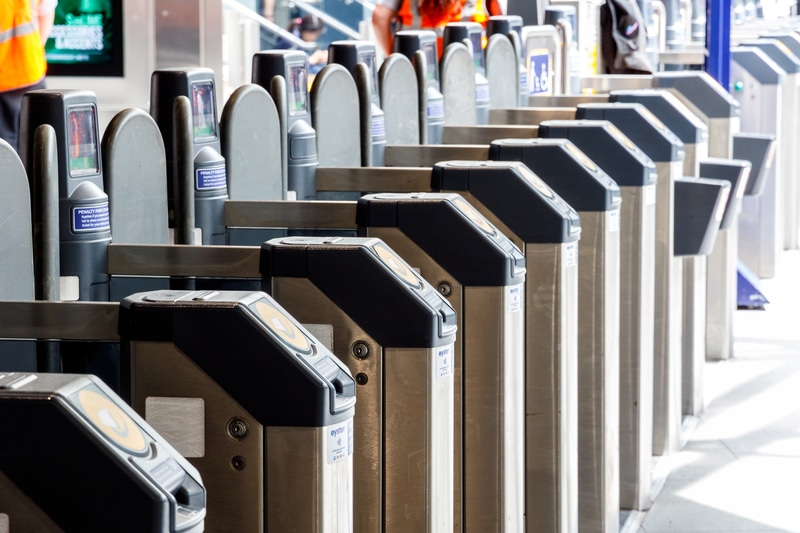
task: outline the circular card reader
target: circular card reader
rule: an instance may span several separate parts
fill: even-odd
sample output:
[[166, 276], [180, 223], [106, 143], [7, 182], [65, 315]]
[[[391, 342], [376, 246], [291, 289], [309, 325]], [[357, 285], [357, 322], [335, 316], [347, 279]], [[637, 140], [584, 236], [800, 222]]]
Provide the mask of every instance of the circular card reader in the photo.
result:
[[484, 216], [480, 214], [477, 210], [464, 199], [459, 197], [459, 198], [454, 199], [452, 203], [480, 229], [489, 235], [493, 236], [497, 233]]
[[310, 354], [313, 352], [312, 345], [308, 338], [302, 333], [293, 320], [286, 316], [284, 312], [273, 305], [268, 300], [264, 299], [255, 303], [254, 308], [268, 330], [285, 344], [298, 352], [305, 354]]
[[373, 246], [372, 248], [384, 264], [397, 275], [397, 277], [409, 286], [415, 289], [420, 289], [422, 285], [420, 280], [406, 263], [393, 251], [384, 244], [380, 243]]
[[145, 456], [148, 452], [148, 443], [138, 426], [131, 418], [106, 396], [91, 388], [85, 388], [77, 393], [73, 398], [76, 405], [89, 419], [97, 429], [107, 437], [112, 442], [128, 453], [139, 456]]

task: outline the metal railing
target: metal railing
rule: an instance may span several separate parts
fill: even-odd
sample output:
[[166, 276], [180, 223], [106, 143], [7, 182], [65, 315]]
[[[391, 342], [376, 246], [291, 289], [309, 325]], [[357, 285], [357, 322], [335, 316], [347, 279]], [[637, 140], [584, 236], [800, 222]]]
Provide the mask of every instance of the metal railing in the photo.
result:
[[317, 45], [312, 42], [306, 42], [273, 22], [260, 15], [251, 9], [243, 5], [236, 0], [222, 0], [223, 6], [237, 12], [246, 18], [256, 23], [263, 28], [276, 35], [290, 42], [299, 49], [310, 51], [316, 49]]

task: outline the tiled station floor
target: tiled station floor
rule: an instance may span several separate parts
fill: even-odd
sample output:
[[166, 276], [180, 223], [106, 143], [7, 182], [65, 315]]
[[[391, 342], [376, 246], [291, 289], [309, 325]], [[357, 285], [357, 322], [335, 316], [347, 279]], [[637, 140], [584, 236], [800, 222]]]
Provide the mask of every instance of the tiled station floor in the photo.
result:
[[734, 357], [728, 361], [705, 364], [706, 410], [697, 419], [688, 421], [687, 441], [682, 450], [657, 469], [670, 471], [650, 510], [625, 529], [640, 533], [691, 532], [800, 532], [800, 251], [784, 252], [775, 279], [761, 281], [760, 288], [771, 302], [764, 311], [742, 310], [736, 312]]

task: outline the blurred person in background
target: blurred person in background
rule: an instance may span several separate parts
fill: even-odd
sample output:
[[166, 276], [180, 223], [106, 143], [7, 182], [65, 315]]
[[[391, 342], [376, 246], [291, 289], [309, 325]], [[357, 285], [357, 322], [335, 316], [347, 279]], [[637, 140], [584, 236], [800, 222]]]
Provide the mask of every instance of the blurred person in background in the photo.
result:
[[[294, 19], [287, 29], [292, 34], [306, 42], [312, 43], [317, 41], [324, 30], [324, 26], [321, 20], [315, 15], [309, 14], [301, 18]], [[309, 54], [309, 75], [315, 75], [327, 64], [328, 56], [327, 50], [323, 50], [317, 49]], [[280, 38], [273, 48], [277, 49], [299, 49], [295, 45], [286, 39]]]
[[439, 39], [439, 54], [443, 53], [441, 40], [442, 32], [445, 25], [451, 22], [471, 21], [480, 23], [485, 27], [488, 17], [505, 14], [499, 0], [378, 0], [372, 16], [373, 28], [378, 45], [382, 47], [387, 56], [392, 53], [392, 44], [394, 31], [420, 29], [431, 29], [437, 32]]
[[28, 91], [45, 88], [44, 80], [47, 68], [44, 45], [52, 28], [57, 0], [3, 0], [4, 9], [0, 9], [0, 136], [18, 151], [19, 121], [22, 96]]

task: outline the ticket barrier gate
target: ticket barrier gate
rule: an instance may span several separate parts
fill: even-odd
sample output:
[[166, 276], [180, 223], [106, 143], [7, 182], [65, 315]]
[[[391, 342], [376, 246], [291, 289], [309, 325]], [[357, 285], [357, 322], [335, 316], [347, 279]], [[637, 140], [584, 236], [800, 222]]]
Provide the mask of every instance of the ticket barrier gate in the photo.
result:
[[[455, 308], [460, 328], [456, 335], [454, 357], [455, 392], [455, 527], [461, 530], [463, 514], [465, 523], [497, 528], [502, 516], [519, 522], [522, 502], [515, 502], [513, 496], [522, 494], [523, 444], [522, 420], [515, 420], [515, 412], [522, 416], [523, 358], [522, 333], [523, 307], [512, 302], [515, 297], [521, 298], [521, 277], [524, 272], [524, 259], [515, 246], [459, 196], [430, 193], [368, 195], [351, 204], [317, 202], [273, 204], [245, 221], [249, 224], [269, 226], [290, 219], [293, 227], [322, 227], [326, 221], [336, 228], [358, 227], [360, 235], [380, 238], [420, 272], [421, 276], [437, 288]], [[475, 410], [474, 397], [491, 398], [490, 405], [507, 405], [501, 412]], [[497, 427], [498, 440], [489, 442], [472, 433], [471, 429]], [[467, 493], [462, 511], [462, 485], [481, 488], [479, 495]], [[502, 321], [498, 328], [486, 327], [486, 312]], [[494, 303], [505, 299], [510, 302], [508, 308], [497, 308]], [[501, 353], [487, 366], [486, 353]], [[462, 447], [471, 452], [462, 459]], [[462, 413], [466, 413], [468, 424], [462, 422]], [[471, 373], [462, 373], [462, 368], [472, 369]], [[248, 208], [239, 212], [246, 217]], [[489, 384], [497, 389], [487, 391]]]
[[[706, 73], [690, 71], [682, 72], [659, 72], [653, 78], [637, 77], [633, 80], [613, 77], [599, 77], [596, 81], [613, 81], [618, 80], [623, 83], [635, 82], [641, 85], [643, 80], [645, 88], [651, 86], [669, 90], [672, 94], [708, 127], [708, 153], [709, 157], [728, 158], [742, 158], [733, 153], [734, 140], [739, 131], [740, 121], [740, 110], [738, 102], [718, 83]], [[707, 301], [709, 306], [707, 327], [708, 339], [707, 348], [709, 357], [725, 359], [730, 357], [733, 344], [732, 327], [732, 313], [726, 310], [731, 307], [718, 298], [709, 297]], [[709, 267], [717, 273], [708, 276], [713, 288], [716, 280], [730, 279], [734, 267], [730, 266], [730, 260], [721, 259], [733, 257], [724, 250], [738, 240], [728, 232], [722, 232], [715, 241], [715, 249], [710, 256]], [[662, 116], [657, 108], [641, 101], [648, 108], [671, 127], [673, 123]], [[685, 143], [687, 159], [691, 159], [691, 147]], [[725, 331], [731, 331], [730, 336], [725, 335]], [[721, 281], [720, 287], [728, 282]]]
[[[316, 140], [316, 132], [312, 126], [311, 113], [308, 90], [307, 53], [297, 50], [268, 50], [255, 53], [252, 60], [252, 82], [264, 88], [271, 95], [280, 120], [279, 142], [284, 148], [281, 157], [286, 159], [286, 189], [294, 193], [293, 199], [304, 200], [313, 198], [316, 192], [315, 179], [315, 170], [318, 163]], [[265, 141], [259, 144], [265, 149], [275, 144]], [[273, 81], [277, 76], [283, 77], [283, 82]], [[243, 199], [240, 195], [231, 195], [232, 198]], [[225, 159], [236, 161], [236, 156]], [[253, 108], [247, 108], [251, 113]], [[280, 197], [272, 199], [284, 199]]]
[[[685, 105], [707, 125], [709, 132], [709, 157], [729, 157], [732, 146], [732, 136], [739, 131], [740, 121], [739, 104], [733, 96], [706, 72], [698, 71], [670, 71], [656, 73], [652, 76], [607, 75], [582, 78], [582, 87], [604, 93], [619, 90], [648, 89], [653, 88], [668, 89]], [[532, 100], [529, 105], [554, 105], [561, 98], [551, 98], [544, 100]]]
[[[0, 167], [3, 173], [4, 193], [0, 198], [0, 209], [4, 214], [0, 227], [5, 236], [0, 242], [0, 257], [2, 261], [3, 282], [0, 286], [0, 300], [32, 300], [41, 295], [36, 294], [37, 284], [35, 283], [33, 253], [34, 248], [28, 176], [16, 150], [7, 142], [3, 140], [0, 144]], [[7, 341], [0, 344], [0, 371], [35, 371], [40, 367], [47, 367], [47, 364], [37, 362], [37, 347], [31, 341]]]
[[524, 59], [527, 67], [528, 91], [529, 98], [544, 95], [552, 95], [563, 94], [568, 91], [570, 70], [569, 65], [569, 43], [563, 42], [558, 30], [554, 26], [546, 25], [525, 26], [522, 31], [522, 40], [524, 48]]
[[[31, 218], [34, 229], [38, 279], [47, 279], [49, 287], [46, 294], [40, 288], [36, 296], [41, 299], [88, 300], [104, 301], [108, 299], [109, 277], [105, 271], [105, 251], [111, 239], [108, 197], [103, 190], [102, 163], [97, 125], [97, 105], [93, 92], [77, 90], [40, 90], [26, 93], [22, 99], [20, 119], [20, 154], [28, 175], [34, 199], [24, 198], [31, 208]], [[59, 372], [90, 373], [98, 375], [113, 389], [118, 390], [118, 344], [77, 344], [40, 343], [37, 347], [38, 369]]]
[[[420, 131], [419, 144], [441, 144], [444, 124], [444, 101], [439, 82], [439, 58], [436, 33], [430, 30], [402, 30], [395, 33], [393, 41], [394, 52], [402, 54], [414, 63], [419, 95]], [[382, 91], [385, 85], [381, 83]]]
[[620, 209], [620, 376], [620, 442], [620, 487], [619, 508], [629, 510], [646, 510], [651, 504], [651, 470], [653, 418], [653, 378], [656, 218], [656, 168], [652, 161], [608, 121], [580, 121], [546, 122], [540, 131], [543, 137], [568, 139], [615, 180], [621, 191], [622, 201]]
[[[706, 322], [701, 329], [697, 322], [697, 306], [692, 306], [684, 302], [684, 332], [683, 339], [684, 353], [693, 346], [699, 346], [700, 340], [698, 331], [704, 331], [705, 335], [702, 344], [706, 353], [718, 354], [731, 349], [733, 338], [733, 311], [735, 307], [735, 291], [730, 290], [736, 278], [736, 228], [720, 233], [714, 241], [714, 248], [704, 259], [707, 270], [706, 281], [702, 282], [708, 291], [703, 304], [706, 310]], [[642, 103], [671, 131], [684, 143], [685, 154], [683, 171], [685, 176], [699, 176], [699, 166], [708, 156], [708, 130], [704, 123], [694, 115], [670, 93], [664, 90], [638, 90], [634, 91], [613, 91], [609, 99], [617, 102]], [[684, 297], [689, 297], [699, 285], [697, 279], [702, 275], [699, 271], [700, 266], [693, 258], [687, 257], [683, 259], [685, 272], [684, 279]], [[689, 340], [696, 337], [696, 345]]]
[[[729, 272], [735, 275], [736, 267], [732, 268], [728, 265], [736, 265], [736, 240], [728, 236], [732, 233], [736, 233], [738, 226], [738, 217], [743, 199], [752, 183], [753, 176], [750, 161], [712, 158], [701, 163], [700, 170], [700, 177], [728, 181], [731, 186], [731, 194], [720, 227], [717, 240], [727, 239], [722, 241], [723, 247], [715, 242], [714, 251], [708, 257], [709, 263], [724, 258]], [[718, 298], [722, 296], [719, 292], [724, 291], [726, 299], [729, 303], [725, 310], [719, 309], [731, 316], [737, 307], [736, 299], [732, 301], [726, 296], [731, 293], [737, 294], [737, 276], [728, 274], [725, 279], [725, 284], [711, 284], [710, 275], [707, 296], [709, 303], [712, 298]], [[703, 406], [702, 397], [698, 398], [698, 394], [688, 395], [685, 389], [684, 394], [684, 414], [696, 414], [701, 411]], [[707, 359], [713, 360], [715, 355], [708, 347]], [[733, 331], [724, 333], [726, 338], [733, 339]], [[715, 254], [720, 247], [723, 253]], [[698, 373], [703, 369], [696, 367]], [[716, 271], [723, 270], [717, 266]], [[708, 328], [713, 323], [708, 322]], [[709, 272], [713, 271], [710, 265]]]
[[342, 65], [352, 74], [359, 91], [360, 122], [362, 134], [362, 142], [369, 140], [369, 144], [362, 145], [362, 166], [383, 166], [383, 156], [386, 143], [386, 133], [385, 116], [380, 107], [380, 96], [378, 80], [378, 69], [375, 44], [368, 41], [347, 41], [334, 41], [329, 46], [329, 63]]
[[784, 105], [786, 86], [786, 73], [763, 52], [757, 48], [740, 47], [731, 50], [731, 80], [735, 86], [741, 86], [741, 91], [734, 91], [734, 96], [740, 101], [742, 110], [741, 122], [743, 130], [776, 135], [776, 158], [769, 171], [763, 193], [759, 196], [744, 199], [739, 226], [739, 259], [760, 278], [774, 278], [780, 254], [784, 246], [783, 230], [784, 222], [782, 197], [787, 193], [782, 187], [785, 168], [780, 136], [782, 117], [786, 111]]
[[[88, 91], [70, 90], [66, 91], [41, 90], [28, 92], [22, 99], [20, 143], [21, 158], [29, 176], [34, 176], [34, 134], [39, 125], [56, 124], [61, 125], [55, 130], [57, 159], [57, 206], [60, 248], [61, 275], [65, 277], [64, 299], [107, 300], [108, 278], [98, 266], [103, 264], [103, 250], [110, 240], [108, 196], [103, 191], [99, 140], [97, 133], [97, 116], [95, 95]], [[84, 282], [79, 285], [75, 282], [79, 277]]]
[[[266, 529], [284, 531], [297, 524], [305, 531], [340, 531], [352, 527], [352, 457], [346, 437], [351, 427], [356, 384], [344, 366], [268, 296], [260, 292], [154, 291], [129, 297], [122, 303], [6, 302], [1, 305], [3, 338], [53, 338], [68, 340], [121, 342], [128, 372], [124, 397], [129, 397], [135, 410], [202, 474], [209, 497], [205, 525], [211, 530], [262, 531]], [[279, 376], [274, 387], [264, 388], [263, 376]], [[229, 344], [218, 331], [236, 332]]]
[[[226, 163], [220, 154], [220, 140], [218, 126], [214, 72], [206, 68], [168, 68], [154, 71], [151, 77], [150, 113], [158, 125], [165, 145], [168, 195], [170, 214], [170, 227], [175, 225], [175, 201], [179, 191], [174, 190], [175, 176], [181, 169], [180, 164], [186, 164], [185, 158], [189, 158], [194, 180], [194, 211], [197, 227], [202, 229], [202, 244], [225, 244], [225, 227], [223, 221], [223, 204], [228, 197]], [[192, 113], [191, 143], [182, 143], [175, 128], [174, 115], [174, 101], [179, 95], [190, 99]], [[182, 154], [187, 144], [191, 146], [191, 154]]]
[[703, 409], [703, 370], [706, 360], [707, 256], [711, 253], [726, 211], [730, 212], [729, 223], [735, 222], [738, 203], [729, 181], [695, 178], [684, 178], [675, 181], [675, 254], [683, 263], [682, 356], [681, 373], [682, 378], [678, 384], [682, 415], [698, 415]]
[[680, 360], [682, 274], [681, 263], [674, 255], [674, 180], [683, 175], [683, 143], [648, 111], [638, 104], [580, 104], [576, 116], [581, 119], [610, 119], [628, 138], [636, 138], [638, 146], [655, 164], [658, 175], [656, 199], [655, 321], [653, 447], [653, 455], [668, 455], [677, 451], [680, 446], [681, 409], [680, 396]]
[[460, 193], [485, 217], [523, 251], [528, 266], [525, 285], [526, 421], [526, 516], [536, 516], [536, 526], [563, 531], [573, 531], [577, 526], [577, 262], [580, 221], [576, 212], [524, 165], [517, 163], [485, 162], [452, 162], [437, 164], [435, 168], [406, 168], [365, 169], [361, 168], [318, 168], [318, 186], [321, 191], [346, 191], [370, 189], [394, 192], [443, 191]]
[[[304, 323], [332, 326], [332, 345], [356, 376], [359, 409], [351, 436], [354, 461], [354, 531], [451, 531], [453, 527], [453, 441], [454, 409], [453, 346], [457, 328], [455, 311], [444, 298], [379, 239], [328, 237], [289, 237], [264, 243], [261, 267], [266, 288]], [[371, 298], [362, 298], [363, 287], [369, 287]], [[375, 306], [375, 300], [392, 304]], [[413, 457], [414, 468], [409, 468], [409, 458]]]
[[683, 175], [697, 177], [700, 160], [708, 159], [708, 148], [709, 136], [707, 126], [669, 91], [661, 89], [645, 89], [632, 91], [612, 91], [609, 96], [609, 102], [616, 103], [637, 103], [642, 105], [658, 119], [668, 129], [673, 132], [684, 145], [684, 160]]
[[[451, 22], [445, 26], [443, 36], [443, 47], [446, 51], [450, 44], [458, 43], [466, 45], [472, 59], [474, 74], [475, 93], [476, 124], [487, 124], [490, 104], [490, 86], [486, 76], [487, 64], [482, 43], [483, 29], [479, 23], [473, 22]], [[445, 104], [447, 105], [447, 95], [445, 95]]]
[[580, 94], [580, 82], [581, 60], [579, 49], [579, 39], [577, 30], [578, 20], [578, 5], [566, 3], [557, 3], [549, 5], [545, 10], [545, 26], [550, 25], [556, 28], [561, 41], [562, 69], [568, 69], [560, 74], [562, 81], [562, 93], [567, 94]]
[[0, 413], [3, 423], [0, 433], [0, 527], [4, 531], [31, 531], [44, 532], [113, 530], [123, 532], [203, 532], [206, 513], [206, 492], [198, 471], [99, 379], [91, 375], [41, 374], [25, 372], [0, 372]]
[[[368, 195], [359, 200], [356, 218], [362, 234], [381, 238], [415, 266], [423, 277], [431, 281], [456, 309], [461, 334], [456, 337], [455, 358], [456, 406], [455, 527], [511, 531], [523, 528], [524, 502], [524, 378], [525, 364], [524, 341], [524, 256], [511, 242], [460, 196], [429, 194]], [[497, 437], [488, 440], [481, 438], [487, 432]]]
[[[512, 31], [510, 36], [500, 35], [489, 37], [485, 52], [486, 64], [486, 75], [489, 85], [489, 108], [515, 106], [519, 104], [519, 61], [518, 48], [515, 48], [513, 37], [517, 35]], [[486, 119], [488, 124], [488, 113]]]
[[528, 94], [527, 68], [525, 64], [522, 37], [523, 18], [518, 15], [504, 15], [502, 16], [490, 16], [486, 26], [486, 33], [489, 38], [493, 35], [498, 34], [507, 36], [511, 40], [518, 58], [518, 74], [517, 78], [519, 85], [519, 98], [518, 105], [523, 106], [527, 106]]
[[[424, 111], [427, 106], [427, 96], [425, 89], [427, 83], [424, 73], [427, 68], [427, 62], [421, 51], [416, 60], [420, 64], [418, 68], [403, 54], [393, 53], [384, 60], [379, 71], [379, 87], [385, 118], [386, 144], [421, 144], [423, 133], [427, 141], [427, 117]], [[417, 71], [423, 75], [418, 78]]]
[[[610, 523], [618, 523], [619, 495], [619, 477], [608, 475], [609, 468], [619, 468], [620, 315], [621, 195], [619, 186], [569, 141], [553, 139], [538, 139], [527, 141], [497, 141], [490, 146], [490, 160], [521, 161], [577, 212], [581, 221], [582, 240], [578, 250], [578, 340], [578, 387], [579, 521], [582, 526], [604, 531]], [[526, 145], [525, 151], [513, 150], [520, 145]]]
[[[800, 117], [800, 59], [781, 42], [775, 39], [763, 38], [743, 41], [738, 46], [755, 48], [760, 50], [783, 70], [785, 74], [782, 99], [782, 113], [779, 117], [779, 137], [781, 162], [780, 163], [781, 174], [779, 175], [782, 201], [783, 250], [798, 249], [798, 228], [800, 221], [798, 214], [800, 207], [800, 189], [797, 176], [800, 169], [797, 151], [792, 140]], [[744, 109], [745, 114], [749, 111]]]
[[[720, 232], [714, 242], [714, 247], [705, 259], [707, 271], [707, 295], [705, 301], [706, 317], [704, 346], [707, 354], [719, 354], [731, 351], [733, 340], [733, 311], [736, 307], [734, 287], [737, 267], [736, 248], [737, 239], [736, 226]], [[683, 171], [685, 176], [699, 176], [700, 165], [708, 158], [708, 130], [704, 123], [672, 94], [664, 90], [638, 90], [634, 91], [613, 91], [610, 96], [611, 101], [624, 102], [636, 102], [644, 105], [671, 131], [684, 143], [685, 154]], [[683, 260], [685, 269], [689, 269], [684, 277], [684, 294], [691, 294], [692, 277], [700, 275], [692, 259], [687, 258]], [[684, 328], [689, 327], [696, 318], [695, 312], [690, 316], [684, 311]], [[684, 343], [685, 348], [692, 345]], [[685, 331], [684, 340], [688, 337]], [[685, 310], [690, 306], [684, 305]]]
[[[521, 524], [523, 511], [523, 402], [523, 308], [521, 278], [524, 271], [524, 258], [513, 244], [460, 197], [454, 194], [415, 193], [366, 195], [357, 204], [316, 202], [275, 204], [268, 209], [252, 210], [252, 217], [242, 221], [252, 225], [269, 226], [291, 220], [293, 228], [358, 227], [360, 235], [380, 238], [419, 270], [422, 277], [433, 283], [455, 308], [459, 326], [454, 350], [455, 400], [455, 527], [460, 531], [463, 523], [491, 529], [502, 529], [504, 524]], [[492, 406], [505, 405], [500, 411], [475, 404], [476, 396]], [[498, 435], [488, 441], [473, 431]], [[247, 217], [247, 206], [238, 213]]]
[[[356, 384], [346, 367], [279, 305], [262, 292], [164, 291], [137, 294], [125, 299], [120, 306], [120, 335], [129, 378], [131, 405], [201, 471], [209, 491], [207, 528], [217, 531], [286, 531], [296, 528], [306, 531], [339, 531], [352, 529], [353, 423]], [[275, 379], [267, 388], [265, 379]]]

